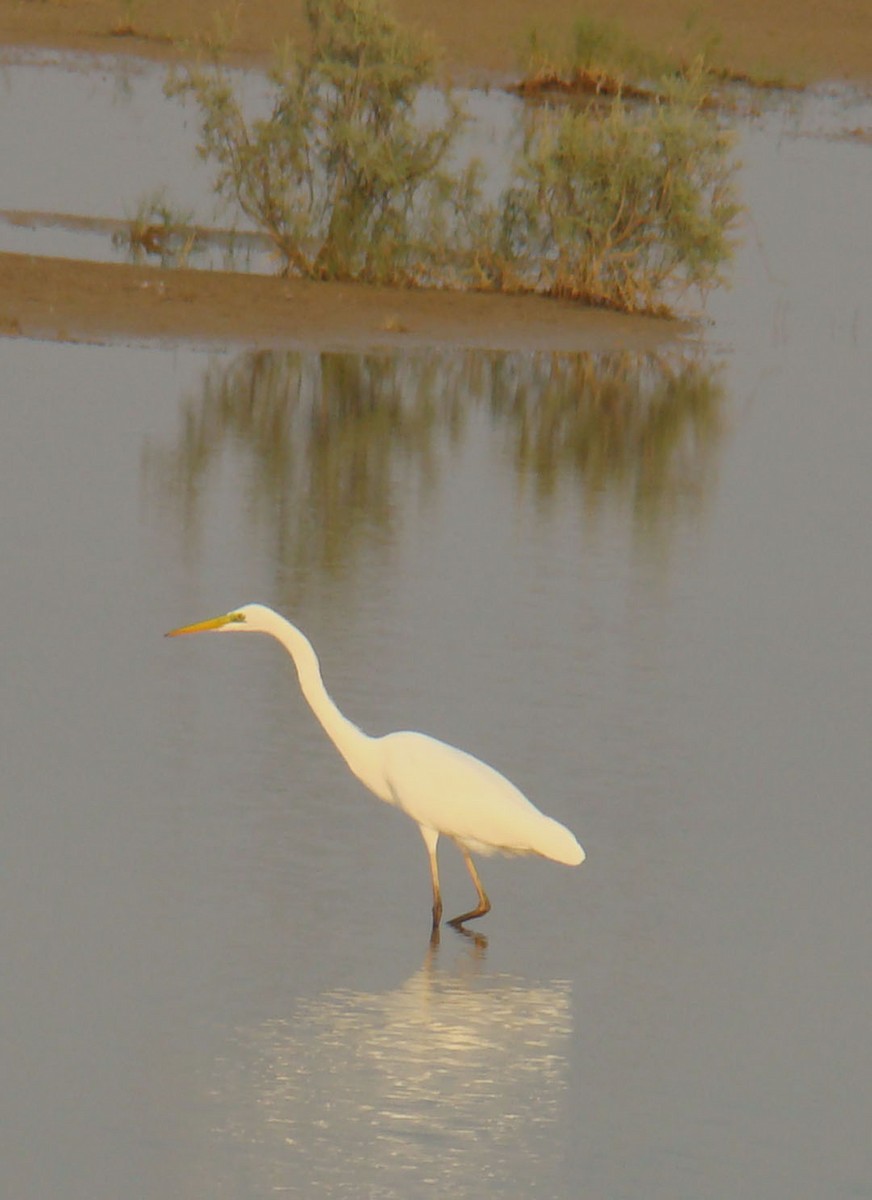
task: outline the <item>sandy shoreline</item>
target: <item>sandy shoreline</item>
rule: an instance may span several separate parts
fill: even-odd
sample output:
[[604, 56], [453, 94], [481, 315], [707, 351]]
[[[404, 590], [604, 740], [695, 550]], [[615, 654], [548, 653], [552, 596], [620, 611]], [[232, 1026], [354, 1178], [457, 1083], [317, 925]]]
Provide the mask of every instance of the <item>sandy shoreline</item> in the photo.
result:
[[545, 350], [655, 349], [693, 332], [690, 323], [618, 315], [541, 297], [405, 290], [354, 284], [321, 283], [214, 271], [172, 270], [121, 264], [105, 264], [0, 253], [0, 335], [93, 343], [118, 339], [234, 343], [277, 348], [309, 347], [322, 349], [405, 348], [445, 344], [501, 351], [522, 347]]
[[[446, 72], [479, 82], [515, 74], [525, 38], [532, 26], [556, 40], [567, 36], [580, 10], [620, 23], [637, 42], [677, 54], [705, 42], [714, 45], [716, 59], [739, 71], [810, 81], [825, 79], [872, 79], [872, 4], [853, 0], [725, 0], [708, 6], [683, 0], [603, 0], [587, 5], [567, 0], [476, 0], [475, 5], [457, 0], [392, 0], [389, 5], [400, 20], [431, 35], [442, 54]], [[86, 3], [19, 2], [0, 5], [0, 46], [37, 46], [102, 53], [132, 53], [147, 57], [170, 58], [188, 53], [196, 39], [220, 27], [234, 29], [230, 45], [236, 56], [266, 63], [284, 40], [304, 37], [303, 0], [289, 0], [278, 6], [271, 0], [248, 0], [234, 7], [218, 0], [146, 0], [126, 6], [119, 0], [90, 0]]]

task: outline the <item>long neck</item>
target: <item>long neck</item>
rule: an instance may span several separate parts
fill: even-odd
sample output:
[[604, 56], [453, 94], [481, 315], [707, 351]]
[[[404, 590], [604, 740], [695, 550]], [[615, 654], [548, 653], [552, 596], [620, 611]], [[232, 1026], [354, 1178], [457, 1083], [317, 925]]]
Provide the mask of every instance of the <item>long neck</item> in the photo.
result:
[[303, 633], [283, 617], [273, 613], [267, 632], [282, 644], [294, 661], [303, 694], [314, 714], [353, 773], [367, 786], [379, 794], [378, 779], [374, 777], [374, 740], [344, 716], [328, 693], [322, 679], [319, 661], [312, 645]]

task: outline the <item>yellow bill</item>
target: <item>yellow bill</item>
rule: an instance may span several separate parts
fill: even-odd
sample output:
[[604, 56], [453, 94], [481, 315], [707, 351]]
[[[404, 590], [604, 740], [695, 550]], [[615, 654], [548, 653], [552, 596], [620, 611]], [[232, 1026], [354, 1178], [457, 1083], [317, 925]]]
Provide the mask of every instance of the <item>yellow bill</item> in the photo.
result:
[[242, 613], [236, 613], [232, 612], [194, 624], [175, 629], [166, 633], [165, 637], [172, 637], [203, 632], [218, 630], [230, 623], [244, 621], [245, 617]]

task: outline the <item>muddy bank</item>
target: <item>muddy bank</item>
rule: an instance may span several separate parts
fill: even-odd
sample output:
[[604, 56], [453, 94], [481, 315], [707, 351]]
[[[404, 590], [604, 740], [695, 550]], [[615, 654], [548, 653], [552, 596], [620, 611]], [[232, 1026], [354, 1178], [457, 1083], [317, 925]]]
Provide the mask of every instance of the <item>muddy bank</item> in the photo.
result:
[[239, 343], [280, 348], [300, 346], [342, 349], [450, 344], [465, 347], [491, 349], [599, 350], [612, 348], [653, 349], [692, 332], [690, 324], [587, 310], [573, 303], [542, 298], [402, 290], [359, 285], [331, 284], [211, 271], [171, 270], [120, 264], [105, 264], [0, 253], [0, 335], [91, 342], [118, 339]]
[[[573, 0], [478, 0], [473, 5], [461, 0], [394, 0], [390, 6], [400, 19], [430, 33], [443, 51], [447, 74], [458, 74], [464, 82], [508, 75], [517, 70], [519, 51], [532, 24], [545, 33], [567, 31], [581, 9], [621, 22], [637, 42], [681, 54], [690, 45], [714, 44], [716, 59], [738, 71], [801, 80], [872, 78], [872, 5], [848, 0], [723, 0], [720, 4], [700, 5], [684, 0], [603, 0], [587, 7]], [[0, 44], [49, 46], [86, 51], [125, 52], [165, 58], [188, 52], [192, 41], [216, 29], [216, 20], [226, 29], [235, 7], [220, 0], [191, 0], [182, 6], [173, 0], [155, 0], [127, 5], [118, 0], [89, 0], [88, 4], [19, 3], [0, 5]], [[267, 61], [283, 39], [303, 36], [303, 0], [276, 5], [272, 0], [244, 0], [232, 18], [232, 50], [243, 59]]]

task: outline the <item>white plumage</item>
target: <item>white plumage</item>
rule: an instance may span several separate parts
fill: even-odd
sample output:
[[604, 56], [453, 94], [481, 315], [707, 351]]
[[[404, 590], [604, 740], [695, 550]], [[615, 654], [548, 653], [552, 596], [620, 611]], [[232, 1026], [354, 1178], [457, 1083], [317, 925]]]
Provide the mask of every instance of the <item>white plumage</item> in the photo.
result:
[[419, 732], [397, 732], [378, 739], [383, 754], [385, 777], [396, 805], [420, 824], [465, 844], [469, 850], [484, 854], [535, 854], [569, 865], [579, 865], [585, 855], [569, 829], [539, 811], [514, 784], [493, 768], [468, 753]]
[[402, 810], [417, 822], [428, 850], [433, 891], [432, 926], [435, 934], [441, 920], [442, 906], [436, 851], [439, 835], [451, 837], [462, 853], [478, 895], [477, 907], [449, 922], [455, 926], [488, 913], [490, 906], [470, 853], [534, 854], [568, 865], [580, 865], [586, 854], [568, 828], [539, 811], [506, 777], [468, 753], [419, 732], [405, 731], [370, 738], [343, 715], [325, 689], [314, 648], [302, 632], [274, 611], [262, 605], [248, 605], [222, 616], [171, 631], [167, 636], [213, 631], [266, 633], [280, 642], [294, 660], [304, 697], [351, 770], [376, 796]]

